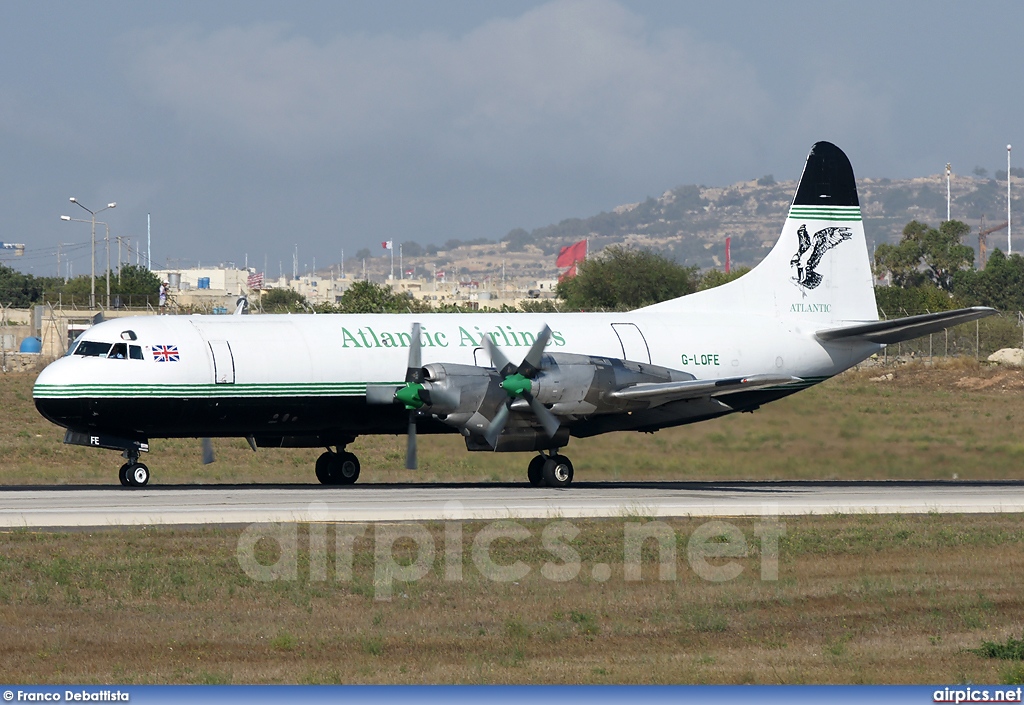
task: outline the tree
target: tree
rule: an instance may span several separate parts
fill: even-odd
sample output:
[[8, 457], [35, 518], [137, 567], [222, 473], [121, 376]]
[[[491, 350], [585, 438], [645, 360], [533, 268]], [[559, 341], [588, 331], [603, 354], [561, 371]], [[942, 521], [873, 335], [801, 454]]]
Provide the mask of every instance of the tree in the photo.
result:
[[5, 265], [0, 265], [0, 305], [23, 308], [38, 302], [42, 299], [44, 286], [48, 280], [42, 279], [37, 279], [31, 275], [27, 275]]
[[713, 288], [737, 279], [750, 271], [750, 267], [740, 267], [728, 273], [714, 269], [709, 269], [701, 274], [697, 282], [697, 290], [703, 290]]
[[973, 267], [974, 255], [973, 249], [962, 244], [961, 239], [970, 232], [970, 227], [961, 221], [953, 220], [943, 222], [937, 230], [914, 219], [904, 227], [902, 240], [898, 245], [882, 244], [876, 249], [875, 258], [876, 273], [880, 276], [886, 272], [890, 274], [894, 285], [904, 288], [921, 286], [927, 281], [946, 291], [952, 291], [954, 277], [956, 272]]
[[401, 248], [402, 254], [407, 257], [418, 257], [424, 255], [424, 249], [420, 244], [414, 241], [407, 241], [401, 244]]
[[524, 250], [527, 245], [532, 243], [533, 239], [530, 234], [524, 228], [516, 228], [508, 232], [502, 239], [506, 244], [506, 252], [520, 252]]
[[[558, 309], [553, 301], [549, 299], [528, 299], [520, 302], [517, 308], [509, 310], [509, 312], [520, 311], [530, 313], [553, 313], [558, 312]], [[503, 311], [505, 310], [503, 304]]]
[[122, 266], [119, 274], [111, 279], [111, 293], [119, 295], [137, 297], [158, 297], [161, 280], [152, 272], [143, 266], [129, 264]]
[[954, 279], [954, 290], [959, 298], [971, 305], [991, 306], [1004, 311], [1024, 311], [1024, 258], [1017, 254], [1007, 257], [1001, 250], [997, 249], [989, 256], [985, 269], [978, 271], [971, 270], [958, 272]]
[[387, 313], [426, 312], [431, 310], [428, 304], [406, 295], [395, 293], [390, 286], [385, 286], [369, 281], [355, 281], [343, 294], [340, 301], [334, 310], [340, 313]]
[[264, 312], [269, 313], [280, 313], [303, 312], [306, 310], [306, 298], [293, 290], [280, 288], [282, 289], [272, 289], [262, 294], [260, 298], [260, 305]]
[[644, 250], [635, 250], [613, 245], [596, 257], [577, 264], [577, 277], [558, 282], [557, 291], [559, 297], [566, 301], [567, 308], [574, 310], [627, 310], [689, 294], [696, 290], [696, 269], [684, 267], [661, 255]]

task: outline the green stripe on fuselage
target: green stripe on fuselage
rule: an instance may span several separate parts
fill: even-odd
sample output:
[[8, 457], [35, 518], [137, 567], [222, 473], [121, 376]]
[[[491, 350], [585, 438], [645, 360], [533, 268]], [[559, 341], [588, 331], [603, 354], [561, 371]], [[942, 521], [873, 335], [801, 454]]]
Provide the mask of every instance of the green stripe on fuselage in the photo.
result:
[[34, 398], [140, 398], [145, 397], [168, 398], [218, 397], [285, 397], [318, 396], [364, 396], [368, 386], [400, 386], [402, 382], [373, 383], [357, 382], [339, 382], [335, 383], [217, 384], [102, 384], [36, 385], [33, 391]]

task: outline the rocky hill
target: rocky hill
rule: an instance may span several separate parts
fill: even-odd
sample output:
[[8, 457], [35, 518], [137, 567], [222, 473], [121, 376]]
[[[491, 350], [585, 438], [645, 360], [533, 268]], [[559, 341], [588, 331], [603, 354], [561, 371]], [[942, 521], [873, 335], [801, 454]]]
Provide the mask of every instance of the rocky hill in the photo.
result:
[[[405, 244], [412, 256], [404, 257], [405, 269], [414, 268], [416, 276], [428, 278], [435, 269], [445, 271], [449, 280], [456, 276], [492, 281], [502, 276], [502, 266], [508, 279], [547, 279], [558, 275], [553, 260], [561, 247], [588, 237], [592, 254], [614, 244], [653, 249], [685, 264], [703, 269], [723, 266], [725, 237], [730, 237], [733, 266], [752, 266], [761, 260], [776, 240], [797, 186], [795, 181], [776, 182], [771, 175], [725, 187], [682, 185], [639, 203], [625, 204], [587, 218], [570, 219], [531, 231], [514, 229], [498, 241], [478, 240], [468, 244], [452, 240], [442, 248]], [[869, 246], [898, 241], [903, 227], [913, 219], [936, 225], [946, 218], [946, 180], [943, 174], [904, 180], [862, 179], [857, 183]], [[953, 176], [951, 216], [969, 224], [973, 231], [966, 244], [978, 249], [976, 234], [983, 215], [987, 227], [1006, 221], [1006, 181], [966, 176]], [[387, 271], [389, 260], [377, 256], [370, 265], [374, 274]], [[1005, 230], [990, 236], [989, 248], [1005, 247]], [[1013, 175], [1014, 190], [1019, 193], [1024, 180]], [[1014, 211], [1024, 205], [1014, 198]]]

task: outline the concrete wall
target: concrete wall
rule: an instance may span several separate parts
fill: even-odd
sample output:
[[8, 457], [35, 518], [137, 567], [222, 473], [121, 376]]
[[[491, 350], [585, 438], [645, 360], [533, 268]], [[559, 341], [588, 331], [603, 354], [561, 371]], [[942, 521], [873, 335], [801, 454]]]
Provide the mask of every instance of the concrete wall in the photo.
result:
[[0, 351], [0, 373], [15, 373], [38, 372], [51, 360], [40, 354], [20, 353], [9, 353], [4, 351]]

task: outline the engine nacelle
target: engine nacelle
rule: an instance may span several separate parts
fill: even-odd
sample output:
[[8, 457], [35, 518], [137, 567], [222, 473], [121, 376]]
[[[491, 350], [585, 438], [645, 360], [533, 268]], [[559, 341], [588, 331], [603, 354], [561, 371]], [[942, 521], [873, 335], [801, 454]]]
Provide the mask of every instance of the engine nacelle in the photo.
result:
[[[694, 380], [694, 376], [689, 373], [649, 364], [602, 357], [553, 352], [542, 359], [541, 372], [533, 381], [532, 391], [535, 397], [547, 406], [558, 416], [571, 418], [606, 413], [616, 413], [647, 408], [647, 402], [626, 402], [608, 397], [609, 393], [636, 384]], [[512, 409], [520, 405], [518, 400]]]
[[[693, 376], [687, 373], [653, 365], [602, 357], [552, 352], [542, 357], [539, 374], [531, 380], [531, 393], [565, 424], [578, 418], [647, 408], [647, 401], [634, 402], [611, 398], [608, 393], [634, 384], [693, 380]], [[423, 410], [449, 425], [459, 429], [467, 438], [467, 443], [473, 450], [483, 434], [501, 405], [508, 402], [508, 394], [500, 387], [502, 377], [494, 369], [459, 364], [431, 363], [423, 368]], [[558, 446], [559, 438], [552, 439], [537, 431], [534, 418], [525, 399], [516, 399], [511, 410], [518, 412], [499, 439], [496, 450], [534, 450]]]
[[444, 423], [462, 430], [467, 429], [472, 433], [482, 433], [488, 426], [491, 418], [499, 406], [506, 401], [507, 396], [500, 386], [500, 376], [492, 369], [466, 365], [443, 363], [430, 363], [423, 368], [425, 397], [429, 399], [425, 409]]

